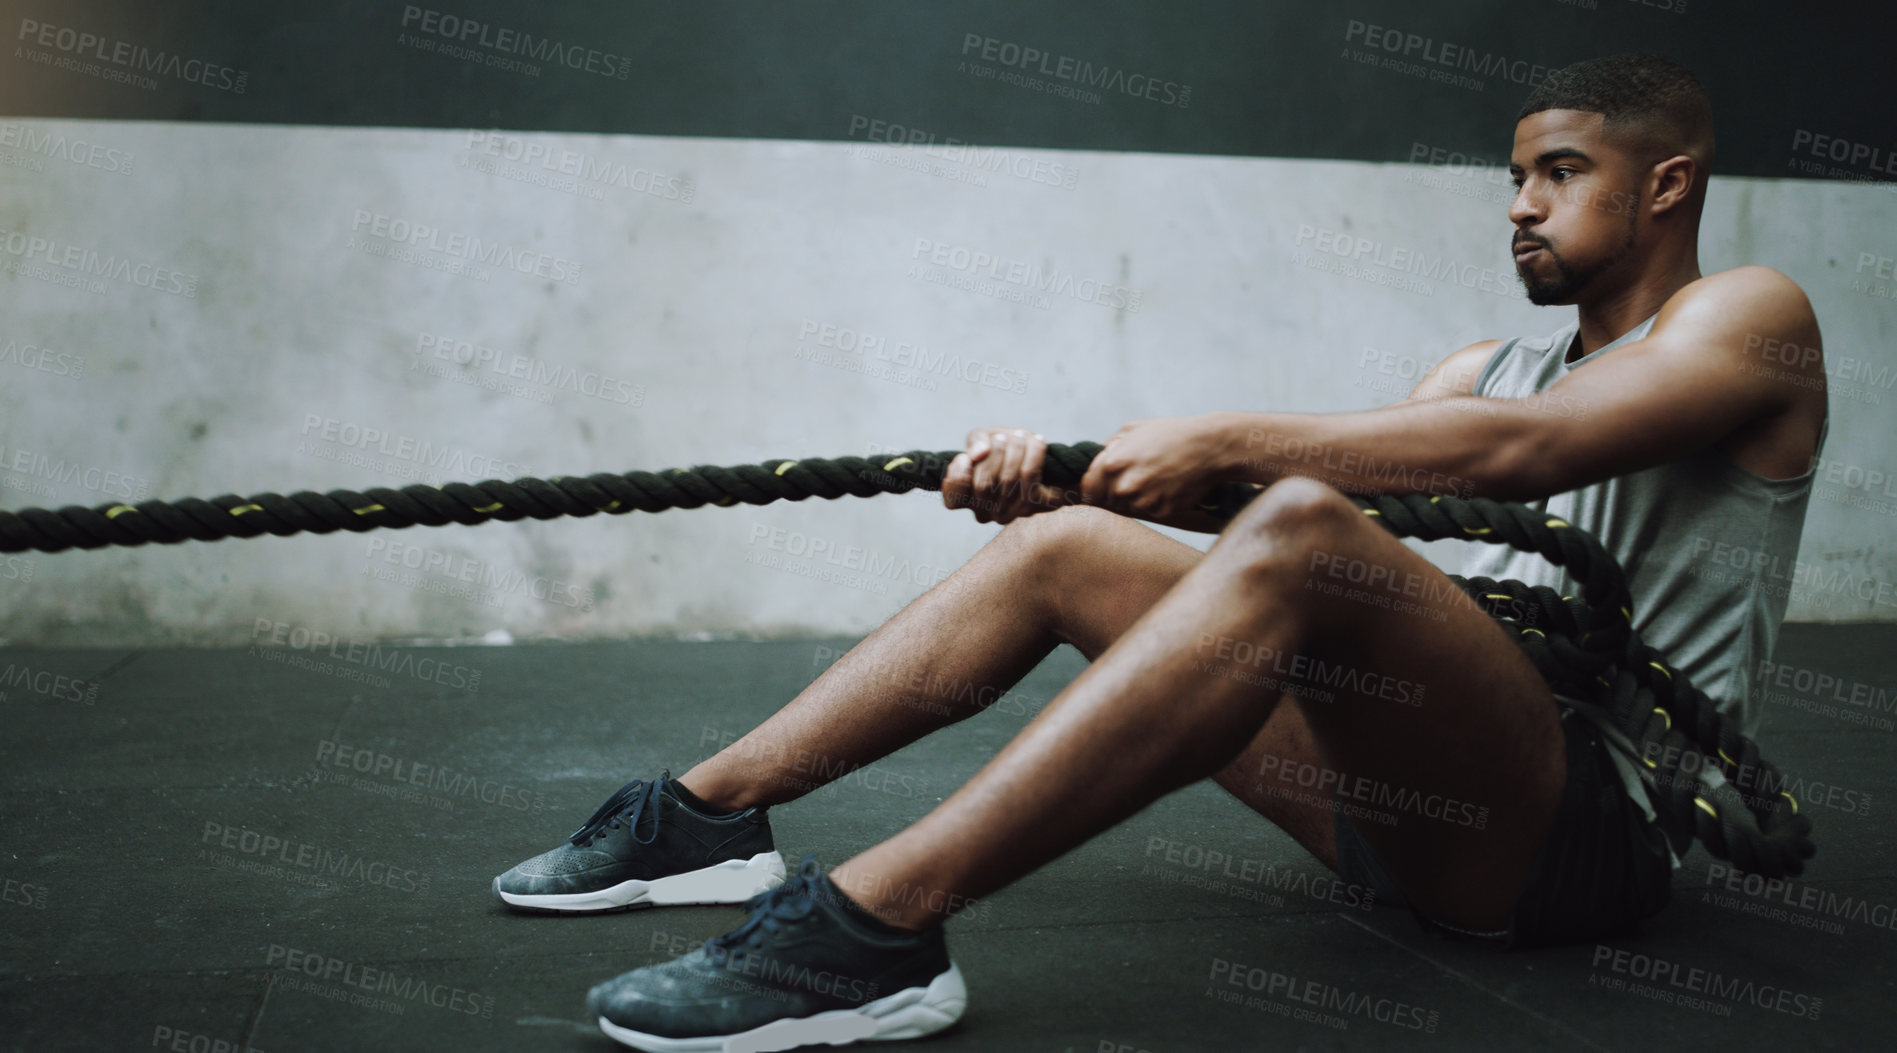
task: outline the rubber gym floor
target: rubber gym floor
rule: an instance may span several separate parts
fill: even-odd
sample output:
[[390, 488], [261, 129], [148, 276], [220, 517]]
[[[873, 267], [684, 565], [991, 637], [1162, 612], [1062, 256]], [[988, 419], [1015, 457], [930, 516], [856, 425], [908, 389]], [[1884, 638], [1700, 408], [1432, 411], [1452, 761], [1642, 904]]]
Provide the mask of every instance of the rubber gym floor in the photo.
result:
[[[0, 1047], [22, 1050], [618, 1050], [583, 1015], [586, 988], [621, 971], [668, 958], [744, 920], [737, 906], [677, 907], [589, 917], [530, 916], [503, 910], [489, 891], [493, 875], [570, 834], [625, 779], [683, 772], [789, 700], [850, 640], [649, 642], [401, 648], [399, 656], [278, 650], [0, 650], [5, 782], [0, 861]], [[1697, 846], [1674, 877], [1674, 904], [1633, 934], [1580, 946], [1503, 953], [1426, 934], [1402, 908], [1364, 908], [1293, 842], [1208, 781], [1182, 790], [947, 923], [949, 946], [969, 982], [970, 1008], [954, 1029], [908, 1045], [928, 1051], [1170, 1051], [1298, 1048], [1857, 1049], [1888, 1043], [1897, 968], [1897, 849], [1892, 843], [1891, 692], [1897, 673], [1889, 626], [1786, 625], [1760, 740], [1769, 758], [1802, 782], [1819, 849], [1802, 878], [1769, 890], [1728, 876]], [[963, 782], [1085, 665], [1079, 654], [1061, 647], [998, 706], [772, 811], [779, 847], [793, 868], [805, 852], [831, 867], [918, 818]]]

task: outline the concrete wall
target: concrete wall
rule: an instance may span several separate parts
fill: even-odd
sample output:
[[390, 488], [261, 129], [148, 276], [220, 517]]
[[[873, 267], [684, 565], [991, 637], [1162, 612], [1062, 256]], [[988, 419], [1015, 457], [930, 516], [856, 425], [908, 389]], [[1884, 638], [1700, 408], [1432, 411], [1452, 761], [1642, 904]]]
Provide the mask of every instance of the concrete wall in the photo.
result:
[[[1554, 331], [1573, 314], [1522, 300], [1507, 255], [1506, 178], [1490, 170], [1368, 163], [1028, 150], [958, 152], [856, 143], [49, 120], [0, 124], [0, 508], [592, 472], [959, 446], [972, 425], [1022, 425], [1061, 441], [1104, 438], [1126, 420], [1228, 409], [1345, 410], [1393, 402], [1440, 354], [1481, 338]], [[533, 523], [0, 558], [0, 639], [29, 644], [238, 644], [286, 627], [363, 639], [865, 632], [959, 565], [999, 529], [917, 494]], [[1812, 502], [1800, 557], [1834, 584], [1793, 594], [1790, 619], [1890, 619], [1897, 615], [1896, 484], [1876, 481], [1897, 472], [1890, 409], [1897, 370], [1890, 263], [1897, 198], [1890, 186], [1715, 177], [1707, 209], [1704, 268], [1764, 262], [1797, 278], [1816, 305], [1833, 370], [1829, 475]], [[1342, 234], [1453, 261], [1475, 287], [1380, 269], [1334, 274], [1314, 243]], [[974, 277], [956, 265], [977, 253], [1073, 279], [1051, 295]], [[854, 351], [820, 346], [828, 326], [883, 341]], [[529, 272], [467, 262], [475, 238]], [[1430, 555], [1455, 570], [1458, 548], [1437, 545]], [[1171, 532], [1203, 549], [1212, 537]]]

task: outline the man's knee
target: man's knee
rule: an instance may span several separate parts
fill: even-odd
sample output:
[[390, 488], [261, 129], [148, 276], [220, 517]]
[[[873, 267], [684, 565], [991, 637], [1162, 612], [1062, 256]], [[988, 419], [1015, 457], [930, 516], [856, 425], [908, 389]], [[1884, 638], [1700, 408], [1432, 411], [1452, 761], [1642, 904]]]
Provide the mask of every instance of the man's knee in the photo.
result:
[[1289, 476], [1271, 485], [1245, 506], [1226, 533], [1283, 542], [1298, 538], [1310, 540], [1337, 536], [1338, 531], [1358, 525], [1363, 518], [1361, 510], [1345, 495], [1327, 484], [1301, 476]]
[[1029, 545], [1037, 549], [1057, 549], [1099, 538], [1103, 531], [1114, 529], [1116, 522], [1127, 522], [1124, 517], [1096, 506], [1086, 505], [1065, 505], [1053, 510], [1015, 519], [1006, 524], [998, 537], [1013, 543]]

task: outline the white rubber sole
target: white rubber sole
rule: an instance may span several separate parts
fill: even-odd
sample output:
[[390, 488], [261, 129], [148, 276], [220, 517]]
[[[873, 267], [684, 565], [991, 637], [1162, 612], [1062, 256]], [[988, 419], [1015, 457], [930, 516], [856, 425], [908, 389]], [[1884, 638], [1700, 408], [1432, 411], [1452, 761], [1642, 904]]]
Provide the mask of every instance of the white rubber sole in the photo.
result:
[[602, 1032], [617, 1041], [648, 1053], [768, 1053], [816, 1044], [839, 1046], [861, 1041], [882, 1041], [915, 1038], [947, 1028], [965, 1013], [967, 999], [965, 983], [957, 965], [951, 963], [949, 969], [939, 975], [926, 987], [912, 987], [853, 1009], [828, 1011], [808, 1017], [780, 1020], [734, 1035], [673, 1038], [650, 1035], [616, 1025], [603, 1016], [597, 1020]]
[[645, 906], [742, 903], [753, 896], [784, 883], [787, 865], [776, 850], [741, 860], [726, 861], [707, 868], [648, 881], [632, 880], [604, 889], [583, 893], [531, 895], [500, 891], [497, 877], [495, 890], [500, 899], [512, 906], [537, 910], [580, 913], [616, 910]]

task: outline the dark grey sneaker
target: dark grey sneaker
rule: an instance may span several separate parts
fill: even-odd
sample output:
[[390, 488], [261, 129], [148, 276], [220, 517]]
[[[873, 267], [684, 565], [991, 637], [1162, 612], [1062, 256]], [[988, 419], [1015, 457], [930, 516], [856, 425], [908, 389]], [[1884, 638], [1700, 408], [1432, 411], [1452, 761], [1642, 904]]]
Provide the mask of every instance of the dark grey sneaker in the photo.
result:
[[637, 969], [592, 988], [586, 1009], [605, 1034], [633, 1048], [661, 1053], [724, 1051], [763, 1053], [805, 1046], [914, 1038], [947, 1028], [964, 1014], [967, 993], [961, 972], [949, 958], [940, 926], [917, 933], [888, 926], [846, 899], [818, 869], [814, 857], [806, 856], [796, 876], [745, 904], [753, 912], [745, 924], [672, 961]]
[[494, 879], [494, 892], [508, 906], [526, 910], [584, 913], [663, 905], [741, 903], [784, 882], [786, 864], [776, 851], [765, 808], [753, 808], [725, 817], [707, 817], [684, 803], [672, 791], [669, 770], [657, 780], [633, 780], [614, 793], [566, 843], [521, 863]]

